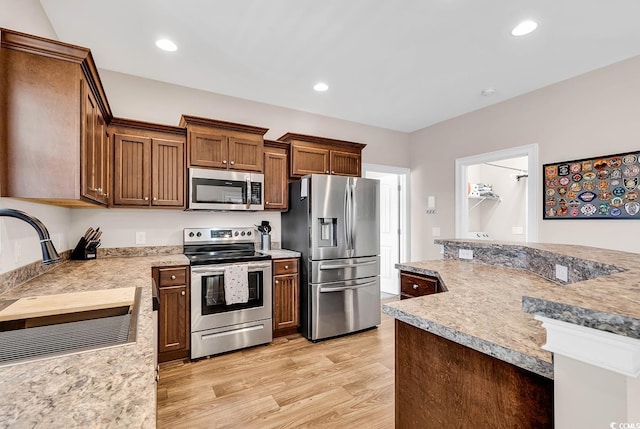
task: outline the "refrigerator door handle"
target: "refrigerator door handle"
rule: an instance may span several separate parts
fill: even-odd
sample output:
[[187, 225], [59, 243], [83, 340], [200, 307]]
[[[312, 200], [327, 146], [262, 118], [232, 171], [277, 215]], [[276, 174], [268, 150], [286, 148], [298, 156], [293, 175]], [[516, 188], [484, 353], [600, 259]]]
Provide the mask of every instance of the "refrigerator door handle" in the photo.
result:
[[377, 261], [367, 261], [369, 262], [364, 262], [352, 264], [327, 265], [323, 265], [318, 268], [321, 270], [332, 270], [337, 269], [352, 268], [356, 268], [364, 266], [373, 265], [377, 264]]
[[355, 222], [357, 205], [356, 203], [356, 199], [354, 195], [355, 191], [355, 179], [349, 178], [350, 193], [351, 195], [350, 202], [351, 210], [350, 230], [351, 258], [355, 252]]
[[319, 290], [320, 293], [324, 293], [337, 292], [356, 289], [376, 285], [378, 281], [372, 281], [374, 282], [370, 282], [362, 284], [352, 286], [338, 287], [321, 287]]
[[346, 246], [347, 250], [350, 251], [352, 247], [351, 246], [351, 231], [352, 227], [351, 222], [351, 198], [352, 196], [350, 192], [349, 182], [347, 182], [345, 189], [344, 214], [344, 221], [345, 225], [344, 226]]

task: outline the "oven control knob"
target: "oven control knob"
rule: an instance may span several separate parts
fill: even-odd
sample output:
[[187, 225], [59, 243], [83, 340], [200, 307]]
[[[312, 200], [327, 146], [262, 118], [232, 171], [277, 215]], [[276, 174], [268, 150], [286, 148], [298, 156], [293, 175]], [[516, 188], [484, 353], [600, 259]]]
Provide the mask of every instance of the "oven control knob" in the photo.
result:
[[250, 232], [249, 230], [247, 233], [248, 236], [251, 236], [252, 234], [251, 230]]
[[238, 236], [239, 234], [238, 230], [237, 232], [236, 230], [234, 233], [235, 236]]
[[246, 232], [245, 234], [245, 231], [242, 231], [241, 234], [241, 236], [245, 236]]
[[189, 235], [189, 237], [194, 237], [195, 234], [192, 232], [190, 232]]
[[197, 234], [197, 237], [201, 237], [202, 235], [202, 233], [201, 232], [197, 232], [196, 236]]

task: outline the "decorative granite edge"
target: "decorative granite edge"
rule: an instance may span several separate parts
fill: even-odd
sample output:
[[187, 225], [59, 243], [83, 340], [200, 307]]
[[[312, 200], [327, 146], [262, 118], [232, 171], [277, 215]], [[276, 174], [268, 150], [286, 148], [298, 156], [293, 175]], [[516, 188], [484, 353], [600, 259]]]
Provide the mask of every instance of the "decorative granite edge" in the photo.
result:
[[[541, 249], [532, 248], [521, 244], [512, 244], [466, 241], [455, 241], [438, 239], [433, 242], [444, 246], [444, 258], [458, 260], [470, 263], [476, 263], [501, 266], [511, 268], [523, 269], [557, 284], [566, 285], [626, 271], [624, 268]], [[568, 281], [564, 282], [555, 277], [555, 264], [563, 265], [568, 267]], [[462, 248], [474, 250], [473, 260], [459, 259], [458, 252]]]
[[34, 262], [17, 268], [2, 274], [0, 274], [0, 295], [1, 295], [17, 286], [54, 269], [68, 260], [71, 254], [71, 250], [67, 250], [60, 253], [61, 261], [53, 264], [46, 265], [40, 260]]
[[401, 310], [385, 305], [381, 306], [384, 313], [396, 319], [418, 328], [495, 358], [511, 364], [549, 379], [554, 379], [553, 363], [544, 361], [521, 353], [488, 341], [482, 339], [409, 314]]
[[599, 311], [578, 306], [565, 304], [527, 296], [523, 296], [522, 301], [522, 310], [527, 313], [538, 315], [582, 326], [636, 339], [640, 339], [640, 319], [626, 316]]
[[109, 248], [98, 248], [97, 258], [120, 257], [133, 257], [156, 256], [164, 255], [183, 254], [183, 246], [141, 246], [131, 247]]

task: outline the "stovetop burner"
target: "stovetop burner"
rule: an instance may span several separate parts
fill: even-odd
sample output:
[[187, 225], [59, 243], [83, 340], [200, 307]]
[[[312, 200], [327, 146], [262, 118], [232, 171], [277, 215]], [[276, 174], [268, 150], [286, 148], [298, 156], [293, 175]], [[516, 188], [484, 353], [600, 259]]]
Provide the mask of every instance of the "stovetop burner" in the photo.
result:
[[227, 263], [242, 262], [271, 259], [271, 256], [261, 253], [255, 251], [255, 247], [253, 239], [256, 235], [252, 227], [244, 227], [242, 228], [190, 228], [184, 229], [183, 238], [183, 253], [189, 258], [191, 265], [205, 265]]

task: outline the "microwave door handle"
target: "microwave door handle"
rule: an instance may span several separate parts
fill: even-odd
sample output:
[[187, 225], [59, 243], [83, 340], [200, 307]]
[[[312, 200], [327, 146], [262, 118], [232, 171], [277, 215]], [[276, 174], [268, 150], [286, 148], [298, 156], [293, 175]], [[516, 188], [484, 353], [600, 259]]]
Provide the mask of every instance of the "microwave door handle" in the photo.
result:
[[251, 205], [251, 179], [252, 178], [248, 177], [246, 179], [246, 203], [248, 209]]

